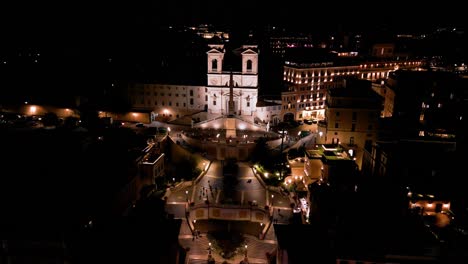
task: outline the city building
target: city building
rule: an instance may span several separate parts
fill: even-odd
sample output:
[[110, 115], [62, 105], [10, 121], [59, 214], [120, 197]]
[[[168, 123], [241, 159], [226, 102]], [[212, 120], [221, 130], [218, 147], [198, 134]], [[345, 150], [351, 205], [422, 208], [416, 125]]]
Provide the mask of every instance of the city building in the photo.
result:
[[208, 105], [207, 109], [210, 116], [224, 115], [228, 114], [230, 94], [229, 89], [230, 79], [232, 78], [234, 87], [233, 91], [234, 109], [234, 114], [238, 116], [252, 120], [255, 114], [258, 97], [258, 53], [256, 45], [245, 45], [238, 49], [228, 52], [225, 50], [224, 45], [208, 45], [211, 49], [207, 52], [208, 56], [208, 80], [207, 91]]
[[328, 183], [334, 186], [348, 187], [354, 185], [357, 167], [353, 157], [353, 152], [340, 145], [333, 144], [321, 144], [315, 149], [307, 150], [305, 154], [304, 167], [304, 174], [312, 180], [317, 180], [321, 183]]
[[456, 143], [451, 141], [401, 139], [392, 141], [377, 141], [369, 147], [364, 149], [362, 168], [363, 175], [370, 177], [384, 178], [391, 179], [403, 186], [413, 186], [423, 190], [433, 190], [438, 189], [440, 193], [446, 184], [450, 185], [450, 179], [456, 176], [449, 173], [456, 168]]
[[152, 111], [153, 120], [171, 121], [177, 118], [202, 112], [207, 112], [203, 119], [210, 119], [222, 115], [228, 115], [228, 104], [230, 96], [229, 87], [231, 77], [234, 87], [233, 92], [234, 114], [249, 121], [253, 121], [256, 115], [256, 108], [258, 97], [258, 51], [256, 45], [245, 45], [237, 49], [226, 51], [224, 44], [212, 44], [207, 54], [207, 85], [184, 85], [149, 83], [137, 83], [129, 87], [129, 98], [133, 109], [138, 111], [147, 110]]
[[398, 60], [393, 58], [357, 57], [341, 56], [337, 53], [331, 53], [323, 49], [293, 49], [286, 58], [284, 66], [283, 79], [285, 83], [285, 90], [281, 93], [282, 99], [282, 111], [281, 115], [284, 120], [318, 119], [321, 120], [325, 118], [325, 103], [327, 96], [327, 90], [342, 87], [343, 79], [356, 78], [374, 81], [383, 80], [387, 79], [390, 73], [398, 69], [412, 69], [417, 68], [421, 65], [421, 61], [417, 60]]
[[148, 83], [146, 84], [140, 83], [132, 86], [129, 92], [130, 101], [133, 109], [139, 111], [144, 110], [153, 112], [153, 120], [167, 121], [198, 112], [207, 110], [208, 106], [208, 100], [207, 89], [205, 86], [156, 84]]
[[454, 139], [457, 125], [462, 119], [463, 111], [462, 104], [465, 96], [463, 92], [462, 80], [457, 75], [447, 72], [419, 71], [395, 71], [390, 75], [386, 84], [384, 108], [383, 117], [390, 118], [397, 123], [395, 127], [399, 127], [398, 131], [400, 137], [407, 138], [413, 138], [417, 137], [420, 139], [433, 137], [437, 138]]
[[349, 79], [344, 82], [344, 88], [340, 89], [331, 89], [326, 100], [326, 106], [325, 119], [318, 124], [318, 130], [319, 136], [317, 142], [319, 143], [342, 144], [353, 150], [353, 156], [360, 168], [362, 157], [363, 149], [366, 145], [370, 145], [377, 140], [378, 123], [382, 104], [382, 98], [372, 90], [370, 81], [354, 79]]
[[225, 42], [229, 42], [229, 38], [230, 36], [229, 32], [214, 28], [212, 25], [205, 24], [201, 24], [197, 26], [194, 26], [188, 27], [198, 35], [206, 39], [210, 40], [214, 38], [218, 38], [220, 40]]
[[291, 34], [287, 35], [281, 35], [273, 36], [269, 37], [268, 41], [268, 45], [271, 52], [274, 55], [284, 58], [287, 49], [294, 48], [310, 48], [314, 47], [313, 41], [311, 35], [301, 34]]
[[280, 114], [281, 112], [281, 101], [277, 100], [259, 100], [257, 101], [256, 112], [256, 119], [253, 121], [260, 122], [266, 124], [270, 123], [270, 126], [277, 125], [281, 120]]
[[151, 179], [152, 184], [156, 184], [156, 178], [160, 178], [165, 176], [165, 154], [161, 152], [161, 149], [154, 143], [148, 146], [147, 153], [143, 158], [139, 164], [141, 177]]

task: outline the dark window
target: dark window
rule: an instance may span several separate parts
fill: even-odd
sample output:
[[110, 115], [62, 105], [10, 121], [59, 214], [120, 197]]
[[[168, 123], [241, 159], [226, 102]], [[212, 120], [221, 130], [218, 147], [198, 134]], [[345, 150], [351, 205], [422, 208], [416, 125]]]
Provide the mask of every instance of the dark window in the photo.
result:
[[250, 107], [250, 102], [247, 102], [247, 107]]
[[251, 72], [252, 70], [252, 61], [251, 60], [247, 60], [247, 66], [246, 64], [247, 68], [246, 66], [248, 72]]
[[352, 112], [352, 121], [356, 121], [357, 119], [357, 112]]
[[190, 105], [193, 105], [194, 101], [193, 102], [193, 98], [190, 98]]
[[349, 141], [350, 143], [348, 144], [353, 145], [354, 145], [354, 137], [350, 137]]
[[193, 96], [193, 90], [190, 90], [189, 94], [191, 95], [189, 96]]
[[339, 123], [335, 123], [335, 128], [339, 128]]
[[214, 99], [213, 104], [214, 105], [216, 105], [216, 101]]
[[212, 62], [212, 71], [217, 71], [218, 61], [215, 59], [213, 59]]
[[208, 101], [208, 95], [205, 95], [205, 101]]
[[336, 116], [336, 117], [340, 116], [340, 112], [335, 112]]
[[354, 132], [356, 128], [356, 124], [352, 124], [351, 132], [352, 130]]

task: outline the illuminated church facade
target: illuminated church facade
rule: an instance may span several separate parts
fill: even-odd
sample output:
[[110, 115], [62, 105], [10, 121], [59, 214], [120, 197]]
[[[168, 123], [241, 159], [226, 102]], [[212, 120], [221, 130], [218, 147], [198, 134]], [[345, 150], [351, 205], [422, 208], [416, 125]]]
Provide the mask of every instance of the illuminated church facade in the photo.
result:
[[229, 115], [229, 102], [231, 97], [230, 86], [231, 77], [233, 82], [232, 93], [232, 114], [247, 121], [254, 121], [256, 116], [259, 84], [258, 79], [258, 50], [256, 45], [244, 45], [236, 50], [226, 51], [224, 44], [212, 44], [207, 52], [207, 86], [184, 85], [153, 83], [138, 83], [129, 87], [128, 95], [132, 108], [136, 111], [152, 111], [153, 120], [161, 119], [165, 121], [173, 120], [181, 117], [196, 114], [199, 119], [211, 119], [221, 116]]

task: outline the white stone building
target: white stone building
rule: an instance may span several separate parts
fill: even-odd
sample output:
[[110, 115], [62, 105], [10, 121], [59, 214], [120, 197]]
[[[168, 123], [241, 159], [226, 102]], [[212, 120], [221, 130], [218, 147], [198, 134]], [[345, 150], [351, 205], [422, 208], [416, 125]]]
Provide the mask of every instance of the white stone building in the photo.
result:
[[233, 91], [234, 109], [234, 114], [248, 121], [253, 121], [256, 116], [256, 108], [258, 97], [258, 53], [256, 45], [246, 45], [232, 51], [226, 52], [224, 45], [209, 45], [210, 49], [207, 53], [208, 66], [207, 69], [207, 86], [182, 85], [149, 83], [139, 83], [130, 87], [129, 92], [130, 103], [133, 109], [152, 111], [154, 116], [160, 119], [167, 121], [196, 113], [202, 111], [207, 111], [206, 119], [210, 119], [222, 115], [228, 115], [228, 105], [230, 94], [229, 82], [232, 74], [234, 85]]
[[[208, 116], [211, 117], [228, 114], [228, 106], [230, 95], [230, 89], [229, 84], [232, 73], [234, 85], [233, 93], [234, 107], [234, 114], [241, 117], [252, 121], [255, 116], [258, 96], [258, 54], [256, 45], [245, 45], [240, 48], [233, 51], [230, 55], [232, 60], [226, 62], [226, 51], [223, 45], [210, 45], [211, 49], [207, 52], [208, 66], [207, 80], [208, 80], [207, 90], [208, 102]], [[240, 71], [233, 70], [240, 66]], [[231, 65], [235, 63], [238, 65]]]

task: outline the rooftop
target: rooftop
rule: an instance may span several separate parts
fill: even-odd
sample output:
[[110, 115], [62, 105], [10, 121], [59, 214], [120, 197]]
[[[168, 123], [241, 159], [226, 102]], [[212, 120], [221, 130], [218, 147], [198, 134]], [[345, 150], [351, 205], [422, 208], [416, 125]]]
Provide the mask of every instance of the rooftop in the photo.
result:
[[322, 144], [324, 145], [320, 145], [318, 149], [306, 150], [306, 154], [310, 159], [319, 158], [324, 158], [327, 160], [352, 160], [350, 156], [346, 153], [344, 149], [341, 145], [331, 144]]
[[391, 58], [380, 58], [369, 56], [354, 56], [348, 57], [344, 56], [340, 56], [336, 53], [334, 53], [327, 49], [315, 48], [296, 48], [292, 49], [287, 49], [285, 55], [285, 62], [286, 66], [301, 68], [315, 68], [328, 67], [351, 66], [359, 66], [360, 64], [377, 62], [378, 63], [383, 62], [402, 61], [406, 61], [405, 59], [397, 58], [389, 57]]
[[280, 106], [281, 104], [269, 101], [266, 101], [260, 100], [258, 101], [257, 102], [256, 107], [260, 107], [275, 106]]

